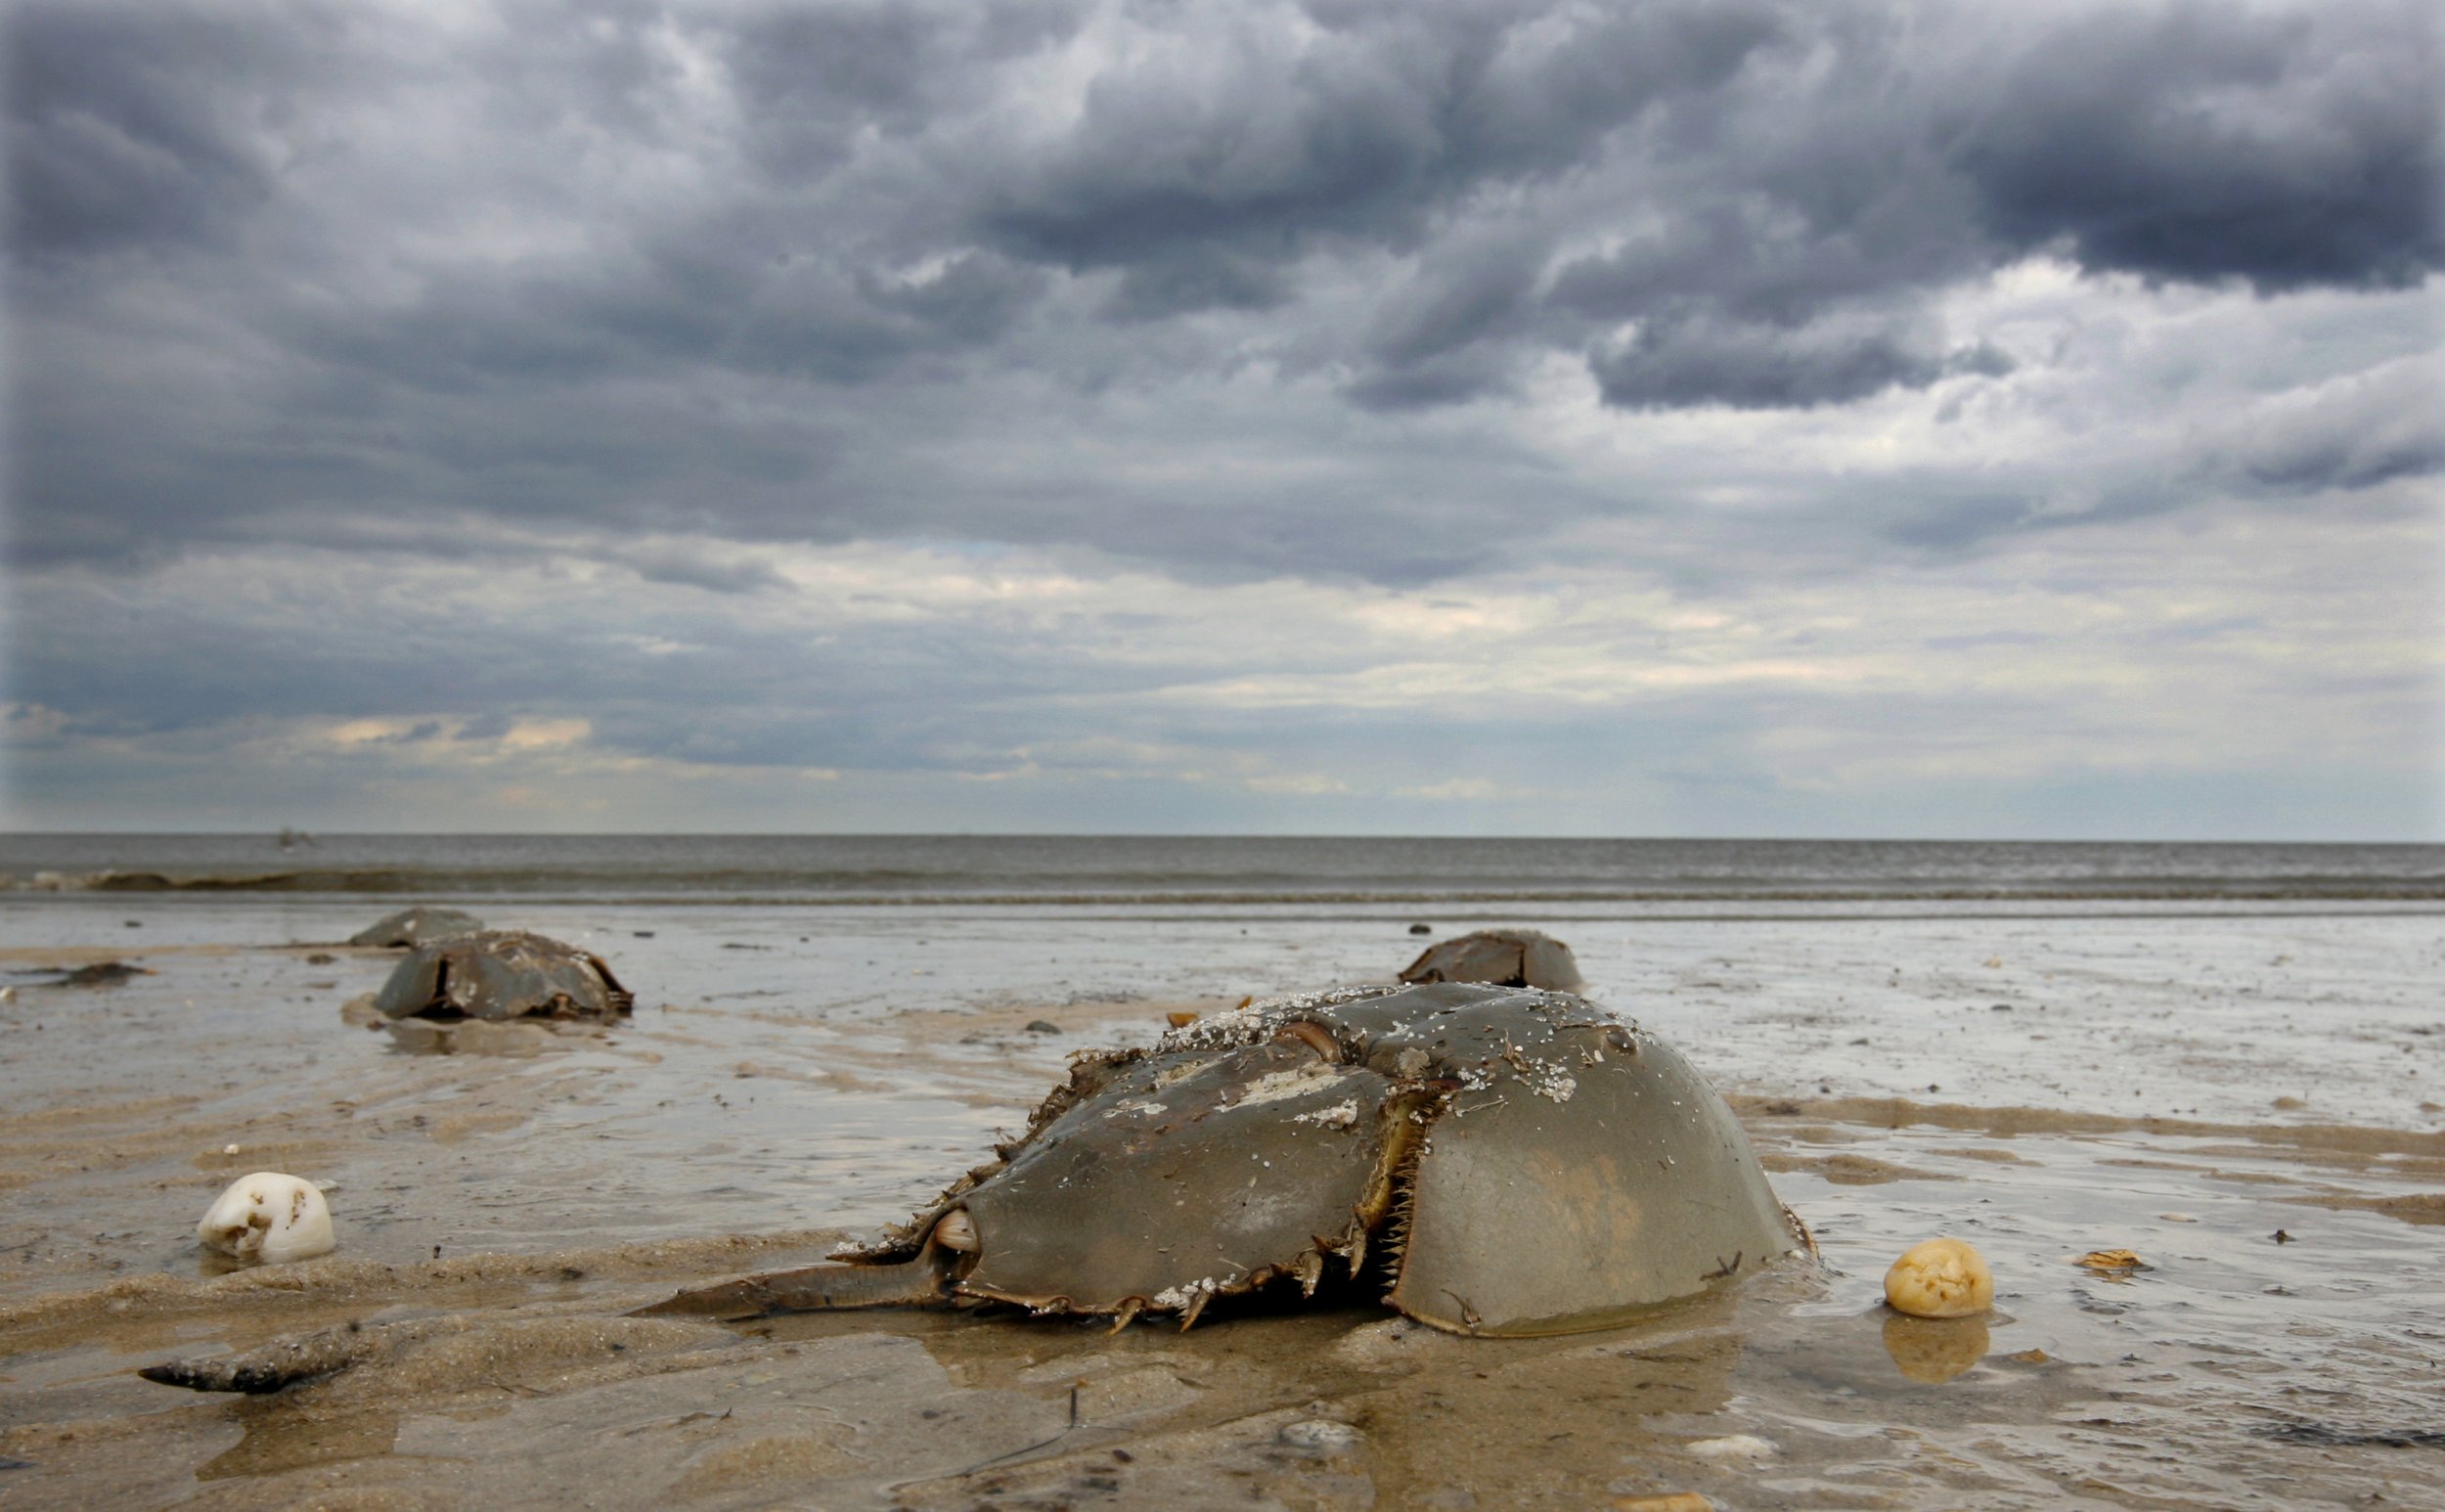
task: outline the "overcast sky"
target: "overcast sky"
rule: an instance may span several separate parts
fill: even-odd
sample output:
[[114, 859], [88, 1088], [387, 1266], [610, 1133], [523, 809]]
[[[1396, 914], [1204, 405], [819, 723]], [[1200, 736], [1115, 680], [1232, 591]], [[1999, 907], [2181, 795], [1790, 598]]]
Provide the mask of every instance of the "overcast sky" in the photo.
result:
[[2445, 396], [2438, 14], [2432, 0], [2065, 4], [1230, 0], [632, 4], [64, 2], [7, 10], [10, 197], [6, 819], [14, 828], [1039, 830], [2445, 839]]

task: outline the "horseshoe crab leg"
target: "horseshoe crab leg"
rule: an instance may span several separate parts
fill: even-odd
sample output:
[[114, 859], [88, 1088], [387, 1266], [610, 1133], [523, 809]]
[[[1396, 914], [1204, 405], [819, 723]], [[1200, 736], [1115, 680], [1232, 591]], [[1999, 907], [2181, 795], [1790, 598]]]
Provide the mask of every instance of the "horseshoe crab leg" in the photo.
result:
[[897, 1265], [823, 1265], [752, 1276], [713, 1286], [683, 1291], [665, 1301], [633, 1311], [628, 1316], [709, 1315], [719, 1318], [745, 1318], [780, 1312], [839, 1310], [946, 1303], [950, 1299], [954, 1268], [968, 1257], [930, 1242], [917, 1257]]

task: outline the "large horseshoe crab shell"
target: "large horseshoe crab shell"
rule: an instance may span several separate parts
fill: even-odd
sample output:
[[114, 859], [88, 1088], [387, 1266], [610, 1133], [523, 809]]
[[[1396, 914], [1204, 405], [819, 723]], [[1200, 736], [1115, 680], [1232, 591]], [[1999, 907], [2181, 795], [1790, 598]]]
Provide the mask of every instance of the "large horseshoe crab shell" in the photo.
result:
[[1808, 1240], [1772, 1192], [1730, 1109], [1679, 1054], [1651, 1035], [1572, 995], [1441, 983], [1349, 991], [1257, 1004], [1172, 1031], [1151, 1050], [1082, 1054], [1019, 1137], [879, 1243], [839, 1256], [848, 1262], [687, 1292], [646, 1312], [746, 1312], [913, 1302], [1014, 1303], [1045, 1313], [1179, 1314], [1185, 1327], [1212, 1299], [1293, 1281], [1311, 1295], [1332, 1263], [1356, 1275], [1374, 1254], [1393, 1308], [1441, 1329], [1491, 1335], [1534, 1335], [1599, 1327], [1766, 1264]]

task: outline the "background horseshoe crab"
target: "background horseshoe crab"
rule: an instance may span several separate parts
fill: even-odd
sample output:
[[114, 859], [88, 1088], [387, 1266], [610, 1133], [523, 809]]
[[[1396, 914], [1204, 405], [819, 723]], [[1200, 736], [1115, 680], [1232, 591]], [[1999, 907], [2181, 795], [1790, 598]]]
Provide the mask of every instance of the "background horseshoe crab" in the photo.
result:
[[1568, 944], [1534, 930], [1505, 928], [1477, 931], [1443, 941], [1426, 949], [1398, 975], [1402, 983], [1472, 982], [1578, 993], [1585, 986]]
[[1798, 1221], [1777, 1202], [1731, 1111], [1677, 1051], [1581, 999], [1553, 992], [1443, 984], [1354, 990], [1260, 1003], [1174, 1030], [1152, 1049], [1081, 1054], [1018, 1138], [880, 1242], [826, 1265], [687, 1292], [644, 1312], [731, 1313], [935, 1302], [1017, 1304], [1043, 1313], [1178, 1314], [1186, 1327], [1212, 1300], [1289, 1280], [1312, 1296], [1332, 1260], [1357, 1275], [1374, 1252], [1389, 1282], [1385, 1302], [1415, 1319], [1459, 1333], [1530, 1336], [1593, 1329], [1752, 1269], [1809, 1242]]
[[606, 1018], [629, 1014], [634, 1001], [601, 957], [537, 934], [519, 931], [487, 931], [424, 940], [392, 969], [373, 1006], [389, 1019], [424, 1016], [501, 1021], [528, 1017], [560, 1019]]
[[378, 948], [411, 948], [429, 941], [481, 931], [485, 927], [478, 917], [458, 910], [421, 905], [390, 913], [347, 939], [350, 946]]

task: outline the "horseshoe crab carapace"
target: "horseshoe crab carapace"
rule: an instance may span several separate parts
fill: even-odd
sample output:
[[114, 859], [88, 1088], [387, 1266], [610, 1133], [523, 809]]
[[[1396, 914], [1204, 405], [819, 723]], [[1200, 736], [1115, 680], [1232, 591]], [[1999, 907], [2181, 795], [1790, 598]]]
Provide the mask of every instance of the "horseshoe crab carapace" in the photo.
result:
[[1441, 984], [1354, 990], [1259, 1003], [1173, 1030], [1151, 1049], [1082, 1053], [1019, 1136], [901, 1227], [830, 1264], [688, 1291], [644, 1312], [728, 1314], [901, 1304], [1015, 1304], [1045, 1314], [1178, 1315], [1186, 1327], [1211, 1301], [1280, 1283], [1313, 1294], [1332, 1267], [1383, 1277], [1386, 1303], [1419, 1321], [1464, 1334], [1534, 1335], [1596, 1328], [1756, 1268], [1810, 1241], [1774, 1196], [1730, 1108], [1679, 1054], [1654, 1037], [1575, 996], [1535, 990]]

